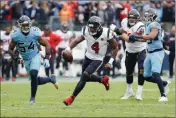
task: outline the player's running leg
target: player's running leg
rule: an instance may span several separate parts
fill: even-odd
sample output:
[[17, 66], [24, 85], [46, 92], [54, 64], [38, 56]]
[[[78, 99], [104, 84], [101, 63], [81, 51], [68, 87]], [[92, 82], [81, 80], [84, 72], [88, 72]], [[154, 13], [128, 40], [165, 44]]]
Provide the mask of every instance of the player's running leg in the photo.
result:
[[136, 53], [132, 54], [134, 53], [130, 53], [126, 52], [125, 67], [126, 65], [126, 77], [127, 89], [125, 95], [120, 99], [127, 99], [131, 97], [134, 97], [134, 93], [132, 88], [133, 78], [133, 74], [136, 63], [137, 58], [137, 54]]
[[[98, 76], [92, 75], [101, 65], [102, 63], [103, 62], [98, 60], [94, 61], [93, 61], [87, 58], [85, 58], [82, 69], [82, 72], [83, 70], [81, 78], [76, 87], [72, 95], [73, 96], [71, 96], [64, 100], [64, 104], [67, 105], [73, 104], [72, 103], [77, 95], [79, 94], [84, 87], [87, 81], [88, 82], [96, 82], [105, 83], [105, 81], [106, 83], [105, 78], [102, 78]], [[107, 83], [109, 81], [109, 77], [108, 79]]]
[[38, 73], [38, 70], [31, 69], [33, 70], [30, 71], [31, 83], [31, 93], [30, 104], [35, 104], [35, 98], [38, 86], [38, 81], [37, 77]]
[[[168, 84], [170, 85], [167, 81], [163, 81], [160, 76], [161, 68], [162, 68], [162, 64], [164, 57], [164, 52], [162, 51], [158, 52], [156, 52], [148, 54], [147, 61], [145, 59], [144, 64], [144, 76], [146, 80], [147, 81], [155, 83], [157, 83], [158, 87], [160, 91], [161, 96], [158, 101], [159, 102], [166, 102], [168, 101], [168, 97], [167, 99], [164, 89], [164, 86], [167, 86]], [[152, 76], [146, 75], [148, 74], [147, 69], [149, 72], [149, 68], [152, 74]], [[148, 68], [148, 66], [149, 65], [152, 67]], [[168, 91], [168, 86], [167, 89]], [[148, 64], [147, 62], [148, 60]]]
[[84, 61], [82, 65], [82, 74], [80, 80], [77, 84], [72, 95], [64, 100], [64, 104], [67, 105], [71, 105], [75, 98], [80, 92], [84, 87], [86, 83], [86, 79], [85, 76], [84, 78], [85, 74], [83, 74], [85, 70], [92, 61], [93, 60], [91, 60], [86, 57], [85, 57]]
[[143, 67], [143, 63], [145, 59], [146, 55], [146, 51], [145, 50], [141, 51], [138, 55], [138, 88], [136, 94], [136, 99], [138, 100], [142, 100], [142, 91], [145, 79], [144, 80], [143, 73], [143, 69], [144, 71]]
[[51, 82], [54, 86], [57, 90], [58, 89], [58, 85], [56, 81], [56, 76], [53, 74], [48, 77], [42, 77], [38, 76], [37, 78], [38, 80], [38, 85], [42, 85], [48, 83], [50, 83]]
[[51, 76], [52, 77], [41, 78], [43, 77], [38, 77], [38, 72], [40, 68], [41, 62], [41, 58], [40, 54], [38, 54], [30, 60], [29, 61], [25, 61], [25, 65], [27, 70], [30, 74], [31, 80], [31, 93], [30, 104], [34, 104], [35, 102], [35, 98], [37, 90], [38, 85], [46, 84], [46, 83], [50, 82], [54, 84], [56, 83], [55, 77]]

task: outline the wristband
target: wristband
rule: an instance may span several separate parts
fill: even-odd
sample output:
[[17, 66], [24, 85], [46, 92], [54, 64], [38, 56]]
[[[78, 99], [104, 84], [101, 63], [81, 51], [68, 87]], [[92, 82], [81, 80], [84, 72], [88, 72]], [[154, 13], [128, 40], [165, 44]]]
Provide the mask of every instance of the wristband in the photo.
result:
[[110, 58], [109, 62], [108, 63], [112, 65], [112, 64], [114, 60], [114, 58]]

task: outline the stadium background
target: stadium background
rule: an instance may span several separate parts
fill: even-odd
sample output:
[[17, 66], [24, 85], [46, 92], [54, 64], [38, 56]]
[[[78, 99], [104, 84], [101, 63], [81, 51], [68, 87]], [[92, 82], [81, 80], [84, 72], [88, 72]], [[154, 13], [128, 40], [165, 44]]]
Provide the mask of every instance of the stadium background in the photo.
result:
[[[109, 27], [110, 24], [116, 24], [118, 28], [122, 25], [120, 23], [123, 18], [127, 17], [127, 15], [130, 9], [134, 8], [138, 10], [142, 16], [144, 10], [150, 7], [156, 9], [158, 16], [157, 21], [161, 23], [164, 30], [165, 36], [169, 34], [174, 23], [175, 19], [175, 1], [168, 0], [164, 1], [128, 1], [130, 0], [124, 1], [98, 1], [100, 2], [94, 1], [71, 1], [73, 0], [65, 1], [44, 1], [40, 0], [36, 1], [31, 1], [5, 0], [1, 2], [0, 25], [1, 33], [5, 28], [5, 27], [10, 25], [13, 27], [17, 27], [17, 20], [22, 14], [29, 16], [32, 20], [33, 25], [39, 27], [43, 31], [45, 24], [49, 24], [53, 31], [60, 29], [60, 24], [65, 21], [69, 22], [69, 29], [74, 32], [75, 32], [76, 36], [80, 35], [81, 28], [86, 24], [90, 16], [97, 15], [102, 19], [104, 26]], [[73, 51], [74, 60], [82, 60], [84, 57], [85, 45], [85, 41]], [[169, 67], [168, 59], [168, 55], [166, 55], [163, 65], [163, 70], [166, 70], [167, 74]], [[117, 71], [122, 74], [125, 74], [125, 70], [123, 61], [119, 60], [121, 61], [121, 69]], [[21, 69], [19, 65], [19, 71], [17, 72], [25, 73], [25, 69]], [[124, 54], [123, 48], [121, 48], [120, 54]], [[168, 38], [165, 38], [165, 42], [167, 43]], [[40, 73], [44, 74], [43, 68]], [[120, 41], [121, 46], [123, 47], [123, 43]], [[73, 77], [77, 74], [73, 72]], [[78, 72], [81, 70], [78, 68]], [[82, 66], [77, 66], [79, 68]], [[34, 10], [34, 12], [31, 11]], [[57, 69], [56, 73], [57, 75]]]

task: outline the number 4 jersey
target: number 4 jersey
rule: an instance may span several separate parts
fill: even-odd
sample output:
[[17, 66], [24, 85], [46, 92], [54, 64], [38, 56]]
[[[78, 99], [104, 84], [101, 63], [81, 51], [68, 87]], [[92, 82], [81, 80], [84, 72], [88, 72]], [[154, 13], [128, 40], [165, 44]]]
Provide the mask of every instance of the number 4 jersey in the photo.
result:
[[23, 34], [19, 28], [16, 29], [12, 31], [11, 36], [12, 40], [16, 43], [16, 47], [20, 54], [24, 60], [28, 60], [32, 58], [33, 57], [38, 54], [39, 51], [38, 46], [39, 45], [38, 42], [39, 37], [41, 37], [41, 33], [42, 34], [40, 29], [37, 27], [31, 27], [30, 30], [29, 34], [25, 35]]
[[88, 27], [86, 26], [82, 28], [82, 34], [87, 42], [87, 44], [86, 57], [87, 57], [92, 60], [103, 60], [103, 59], [105, 55], [107, 50], [107, 46], [108, 42], [107, 41], [112, 39], [113, 37], [113, 33], [110, 29], [103, 27], [103, 31], [99, 38], [95, 39], [92, 35], [89, 34]]

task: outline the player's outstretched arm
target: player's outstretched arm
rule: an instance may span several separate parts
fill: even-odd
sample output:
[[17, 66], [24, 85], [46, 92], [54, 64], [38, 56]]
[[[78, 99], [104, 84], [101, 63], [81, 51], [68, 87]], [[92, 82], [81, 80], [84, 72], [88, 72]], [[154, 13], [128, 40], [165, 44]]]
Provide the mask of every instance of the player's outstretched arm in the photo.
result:
[[80, 35], [82, 36], [77, 37], [76, 39], [71, 41], [69, 45], [70, 46], [65, 49], [70, 50], [74, 48], [75, 46], [76, 48], [76, 45], [83, 41], [84, 40], [85, 40], [84, 36]]
[[147, 40], [151, 40], [155, 39], [158, 34], [158, 29], [154, 28], [155, 29], [152, 29], [150, 33], [146, 35], [141, 36], [137, 35], [131, 35], [129, 36], [129, 40], [131, 40], [143, 42]]
[[110, 26], [110, 30], [111, 30], [117, 34], [118, 35], [122, 35], [122, 33], [128, 33], [121, 27], [122, 28], [117, 28], [116, 25], [112, 24]]
[[13, 51], [16, 46], [16, 43], [12, 40], [9, 45], [8, 51], [10, 55], [11, 55], [13, 59], [17, 59], [18, 58]]
[[154, 30], [153, 28], [149, 34], [143, 36], [143, 39], [146, 40], [151, 40], [155, 39], [158, 34], [158, 29], [155, 28]]
[[45, 58], [48, 59], [49, 59], [50, 53], [50, 46], [47, 40], [42, 39], [42, 37], [40, 37], [38, 41], [40, 45], [41, 44], [43, 46], [45, 46], [45, 51], [46, 53]]
[[112, 39], [108, 41], [110, 45], [112, 48], [112, 56], [108, 63], [105, 65], [106, 68], [110, 68], [117, 55], [118, 52], [117, 43], [115, 39]]

